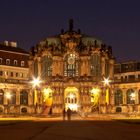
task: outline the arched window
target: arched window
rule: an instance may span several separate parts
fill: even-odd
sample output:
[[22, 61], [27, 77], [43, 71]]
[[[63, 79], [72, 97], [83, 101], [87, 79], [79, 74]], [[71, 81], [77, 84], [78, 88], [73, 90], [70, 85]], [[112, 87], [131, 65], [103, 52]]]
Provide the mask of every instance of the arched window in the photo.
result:
[[16, 92], [14, 91], [10, 91], [10, 95], [11, 95], [9, 99], [8, 100], [8, 104], [14, 104], [12, 105], [16, 104]]
[[72, 53], [70, 54], [69, 54], [65, 57], [64, 68], [64, 76], [72, 77], [80, 75], [79, 74], [79, 67], [78, 56], [76, 54]]
[[91, 55], [90, 62], [90, 68], [91, 76], [95, 77], [96, 79], [99, 78], [100, 74], [100, 57], [98, 53], [93, 53], [95, 54]]
[[21, 61], [21, 67], [24, 67], [25, 66], [25, 62], [23, 61]]
[[14, 66], [17, 66], [17, 60], [14, 60]]
[[51, 76], [52, 74], [52, 60], [51, 56], [47, 55], [49, 56], [44, 56], [42, 59], [42, 74], [41, 75], [42, 79], [44, 79], [48, 76]]
[[3, 104], [4, 98], [4, 92], [1, 88], [0, 90], [0, 104]]
[[135, 93], [133, 89], [128, 89], [126, 93], [127, 99], [127, 104], [135, 104]]
[[20, 93], [20, 104], [23, 105], [27, 105], [28, 103], [28, 92], [26, 90], [22, 90]]
[[10, 65], [10, 59], [6, 59], [6, 65]]
[[115, 93], [115, 105], [119, 105], [123, 103], [123, 99], [122, 92], [119, 88], [119, 90], [116, 90]]

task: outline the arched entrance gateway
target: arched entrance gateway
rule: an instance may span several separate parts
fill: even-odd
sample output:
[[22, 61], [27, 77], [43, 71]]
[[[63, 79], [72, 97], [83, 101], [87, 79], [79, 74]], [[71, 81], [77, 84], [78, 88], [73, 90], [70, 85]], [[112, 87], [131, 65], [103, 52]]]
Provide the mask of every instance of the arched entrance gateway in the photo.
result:
[[75, 87], [67, 87], [64, 92], [64, 106], [66, 110], [69, 108], [73, 111], [76, 111], [77, 112], [79, 108], [79, 104], [80, 106], [79, 101], [79, 93], [77, 88]]

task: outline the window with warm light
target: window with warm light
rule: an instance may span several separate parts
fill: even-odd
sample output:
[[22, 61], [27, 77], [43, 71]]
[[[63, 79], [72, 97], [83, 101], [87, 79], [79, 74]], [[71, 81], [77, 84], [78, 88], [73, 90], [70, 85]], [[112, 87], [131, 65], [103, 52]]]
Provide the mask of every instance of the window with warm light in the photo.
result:
[[135, 104], [135, 93], [133, 89], [128, 89], [126, 93], [127, 99], [127, 104]]
[[17, 60], [14, 60], [14, 66], [17, 66]]
[[80, 75], [79, 74], [79, 67], [78, 56], [76, 54], [70, 53], [72, 54], [68, 54], [65, 58], [64, 65], [64, 76], [72, 77]]
[[25, 66], [25, 62], [23, 61], [21, 61], [21, 67], [24, 67]]
[[20, 104], [23, 105], [27, 105], [28, 103], [28, 92], [26, 90], [22, 90], [20, 93]]
[[10, 65], [10, 59], [6, 59], [6, 65]]

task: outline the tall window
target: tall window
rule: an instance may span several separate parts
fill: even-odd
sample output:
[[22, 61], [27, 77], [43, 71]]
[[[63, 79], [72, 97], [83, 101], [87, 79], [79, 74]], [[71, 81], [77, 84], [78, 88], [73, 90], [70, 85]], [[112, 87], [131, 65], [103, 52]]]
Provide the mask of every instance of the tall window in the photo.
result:
[[51, 56], [44, 56], [42, 59], [42, 72], [41, 76], [42, 78], [46, 78], [47, 76], [51, 76], [52, 74], [52, 60]]
[[2, 89], [0, 89], [0, 104], [3, 104], [4, 97], [4, 93]]
[[38, 63], [37, 58], [34, 62], [34, 75], [37, 79], [38, 75]]
[[15, 91], [11, 91], [10, 96], [11, 94], [11, 98], [8, 100], [8, 104], [14, 104], [12, 105], [16, 104], [16, 92]]
[[115, 105], [119, 105], [123, 103], [123, 99], [122, 92], [121, 90], [116, 90], [115, 93]]
[[10, 59], [6, 59], [6, 65], [10, 65]]
[[21, 67], [24, 67], [25, 66], [25, 62], [23, 61], [21, 61]]
[[17, 60], [14, 60], [14, 66], [17, 66]]
[[79, 74], [79, 67], [78, 56], [75, 54], [71, 54], [73, 53], [69, 54], [65, 57], [64, 68], [64, 76], [72, 77], [80, 75]]
[[100, 64], [100, 57], [98, 53], [93, 53], [95, 54], [91, 55], [90, 62], [91, 65], [90, 66], [91, 76], [95, 77], [99, 77], [100, 75], [100, 67], [101, 69]]
[[26, 90], [22, 90], [20, 93], [20, 104], [23, 105], [27, 105], [28, 103], [28, 92]]
[[135, 104], [135, 93], [133, 89], [128, 89], [126, 94], [127, 98], [127, 104]]
[[108, 77], [109, 75], [109, 60], [105, 60], [105, 77]]

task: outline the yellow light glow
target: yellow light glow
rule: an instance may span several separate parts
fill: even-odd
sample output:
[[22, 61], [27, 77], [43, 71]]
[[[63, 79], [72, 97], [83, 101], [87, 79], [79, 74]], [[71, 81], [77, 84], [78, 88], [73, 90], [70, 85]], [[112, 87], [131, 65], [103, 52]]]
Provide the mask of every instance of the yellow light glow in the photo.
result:
[[33, 78], [33, 81], [31, 82], [33, 85], [33, 87], [39, 86], [41, 82], [39, 78]]
[[94, 87], [91, 91], [91, 93], [95, 94], [99, 94], [100, 90], [101, 89], [95, 88]]
[[43, 91], [44, 95], [43, 93], [43, 97], [44, 99], [43, 100], [47, 106], [51, 106], [52, 104], [52, 93], [53, 91], [49, 86], [46, 90], [46, 87]]
[[135, 98], [135, 93], [131, 93], [130, 97], [131, 95], [131, 100], [134, 100]]
[[9, 99], [11, 98], [11, 94], [9, 93], [10, 92], [6, 93], [6, 98]]
[[74, 94], [70, 94], [69, 96], [71, 99], [75, 97]]
[[96, 87], [97, 88], [92, 88], [91, 93], [91, 100], [92, 106], [94, 106], [98, 105], [99, 101], [100, 94], [101, 90], [100, 89]]
[[112, 81], [108, 79], [110, 78], [108, 77], [109, 78], [104, 78], [104, 82], [103, 80], [104, 85], [105, 85], [109, 86], [109, 83]]
[[66, 106], [66, 110], [69, 108], [74, 111], [77, 111], [78, 105], [76, 104], [67, 104]]

